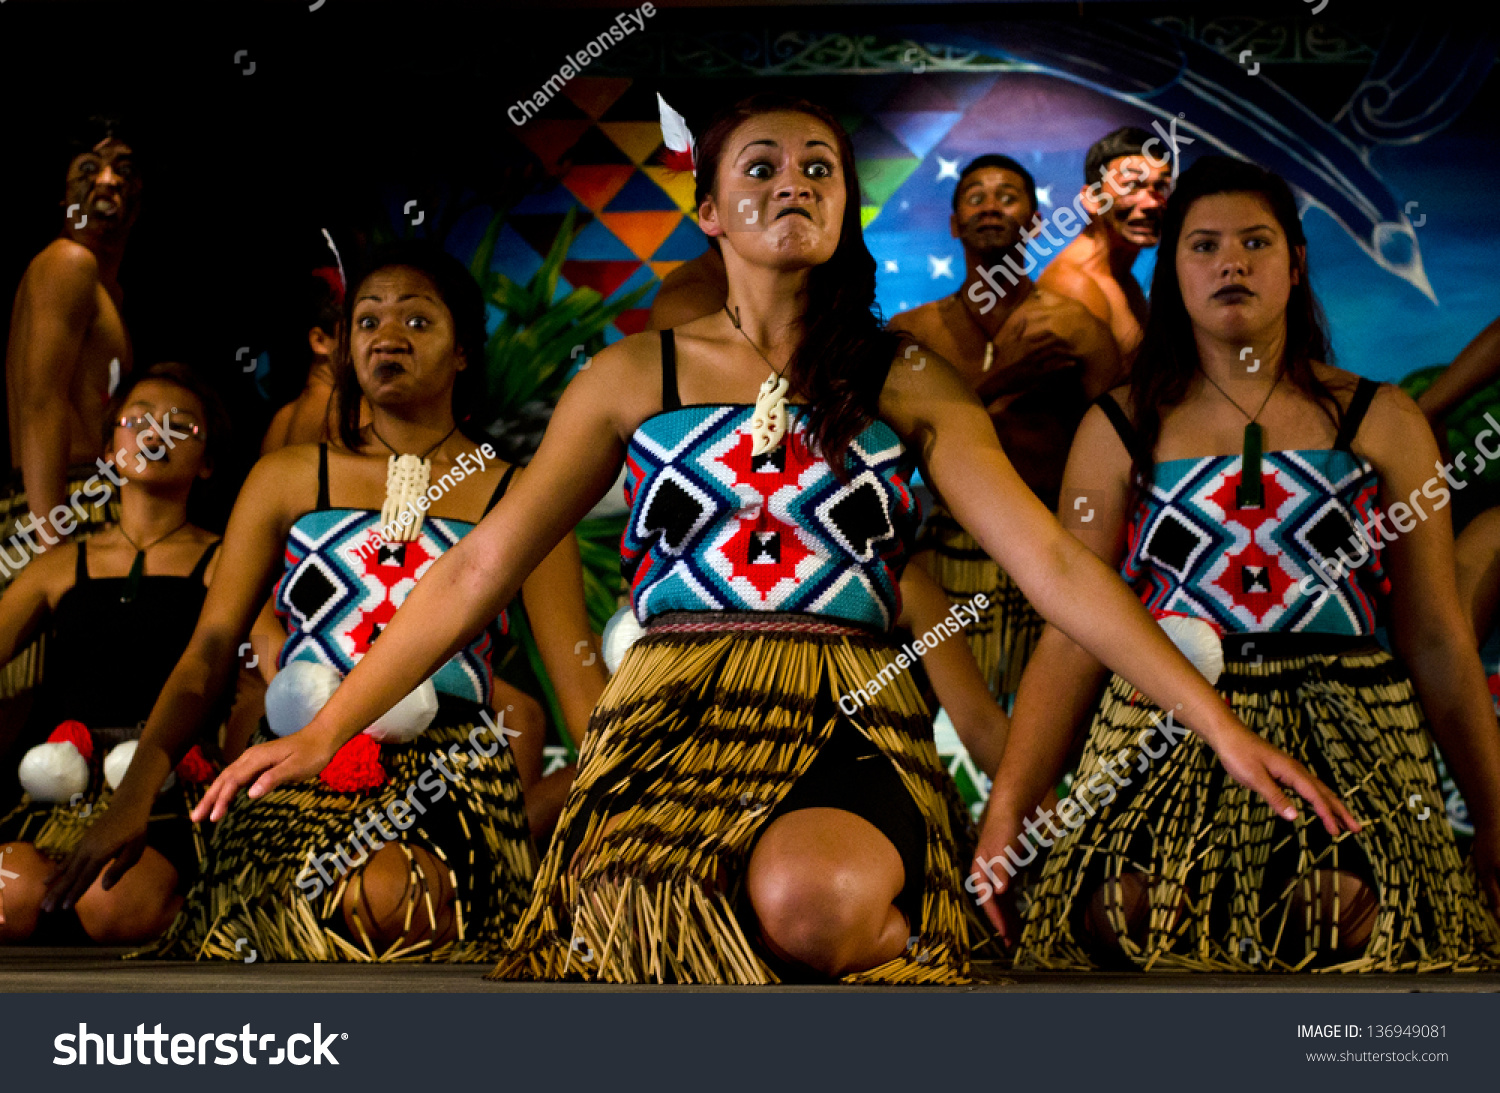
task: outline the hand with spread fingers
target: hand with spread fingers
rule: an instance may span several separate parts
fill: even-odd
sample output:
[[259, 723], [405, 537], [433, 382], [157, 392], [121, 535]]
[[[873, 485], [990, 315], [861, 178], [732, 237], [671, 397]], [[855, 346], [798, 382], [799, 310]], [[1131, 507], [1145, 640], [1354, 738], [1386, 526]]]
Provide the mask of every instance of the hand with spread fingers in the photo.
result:
[[216, 823], [224, 816], [237, 793], [248, 786], [248, 796], [254, 799], [285, 783], [316, 778], [329, 763], [337, 751], [337, 745], [330, 745], [323, 735], [313, 732], [310, 726], [301, 732], [251, 747], [217, 776], [191, 814], [191, 819], [198, 823], [208, 819]]

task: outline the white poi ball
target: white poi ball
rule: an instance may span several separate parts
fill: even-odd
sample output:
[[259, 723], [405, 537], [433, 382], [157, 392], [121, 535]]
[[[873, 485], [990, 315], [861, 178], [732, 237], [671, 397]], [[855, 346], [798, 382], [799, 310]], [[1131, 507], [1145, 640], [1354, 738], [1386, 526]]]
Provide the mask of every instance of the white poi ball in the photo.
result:
[[1225, 665], [1221, 638], [1211, 625], [1204, 620], [1184, 615], [1164, 615], [1157, 620], [1169, 638], [1192, 664], [1200, 671], [1211, 685], [1216, 683], [1223, 671]]
[[72, 742], [60, 741], [41, 744], [29, 749], [22, 758], [18, 772], [20, 784], [35, 801], [54, 803], [67, 802], [76, 794], [83, 794], [89, 786], [89, 765]]
[[[127, 740], [116, 746], [106, 755], [103, 766], [106, 783], [111, 790], [116, 790], [124, 779], [138, 746], [137, 740]], [[170, 772], [157, 793], [164, 791], [172, 786], [176, 779], [175, 773]]]
[[311, 661], [294, 660], [279, 671], [265, 691], [266, 718], [271, 731], [280, 738], [303, 730], [331, 697], [341, 681], [340, 672], [329, 666]]
[[628, 650], [646, 631], [637, 620], [631, 607], [627, 606], [617, 611], [606, 624], [602, 637], [602, 645], [605, 664], [611, 675], [616, 673]]
[[427, 679], [366, 729], [365, 733], [383, 743], [387, 742], [404, 743], [416, 738], [432, 723], [438, 710], [437, 694], [432, 681]]

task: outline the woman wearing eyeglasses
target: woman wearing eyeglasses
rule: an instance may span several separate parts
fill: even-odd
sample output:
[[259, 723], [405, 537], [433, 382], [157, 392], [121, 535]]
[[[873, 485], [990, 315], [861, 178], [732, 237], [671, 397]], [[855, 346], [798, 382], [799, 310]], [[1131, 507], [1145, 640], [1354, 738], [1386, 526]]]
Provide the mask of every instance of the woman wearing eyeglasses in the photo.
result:
[[187, 501], [195, 482], [208, 478], [227, 434], [227, 420], [213, 393], [181, 364], [159, 364], [126, 384], [113, 399], [104, 440], [111, 464], [95, 493], [114, 494], [120, 502], [120, 522], [83, 541], [45, 553], [26, 567], [0, 600], [0, 662], [38, 633], [47, 633], [47, 660], [26, 727], [0, 767], [0, 865], [8, 873], [0, 893], [0, 943], [37, 939], [126, 944], [153, 938], [169, 924], [199, 863], [187, 810], [196, 798], [194, 787], [212, 772], [200, 752], [191, 755], [152, 806], [145, 849], [136, 864], [93, 884], [69, 912], [39, 913], [41, 897], [56, 860], [71, 852], [106, 806], [151, 707], [192, 633], [213, 571], [218, 537], [188, 522]]
[[[215, 697], [231, 690], [236, 654], [269, 591], [288, 636], [268, 696], [264, 740], [295, 737], [343, 676], [381, 645], [390, 618], [432, 569], [526, 473], [497, 460], [494, 447], [462, 432], [454, 413], [470, 406], [485, 365], [484, 302], [465, 266], [434, 244], [405, 241], [375, 254], [345, 300], [338, 386], [339, 442], [285, 446], [258, 461], [241, 490], [225, 534], [225, 564], [209, 592], [197, 627], [150, 712], [140, 746], [111, 814], [67, 861], [43, 899], [46, 906], [73, 902], [108, 863], [107, 879], [138, 854], [151, 796], [186, 750]], [[507, 606], [498, 603], [481, 628], [464, 638], [307, 778], [241, 805], [215, 826], [205, 871], [156, 951], [170, 958], [241, 960], [245, 936], [265, 960], [479, 960], [494, 957], [530, 892], [536, 866], [524, 797], [527, 771], [539, 778], [544, 715], [533, 701], [494, 677]], [[576, 545], [570, 538], [539, 565], [520, 591], [547, 671], [572, 730], [580, 735], [605, 682], [601, 664], [579, 654], [591, 641]], [[360, 424], [362, 395], [373, 417]]]

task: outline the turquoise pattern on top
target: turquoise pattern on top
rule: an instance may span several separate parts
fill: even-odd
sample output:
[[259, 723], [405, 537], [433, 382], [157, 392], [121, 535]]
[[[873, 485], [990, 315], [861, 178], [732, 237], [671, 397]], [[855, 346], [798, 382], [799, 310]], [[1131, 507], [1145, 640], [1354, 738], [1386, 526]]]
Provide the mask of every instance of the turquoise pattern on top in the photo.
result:
[[1154, 614], [1177, 613], [1209, 620], [1227, 633], [1304, 632], [1365, 636], [1375, 633], [1379, 601], [1389, 586], [1376, 544], [1381, 544], [1378, 476], [1370, 464], [1345, 449], [1269, 451], [1263, 454], [1264, 506], [1258, 510], [1235, 507], [1242, 462], [1240, 455], [1163, 461], [1155, 466], [1155, 482], [1131, 521], [1122, 575]]
[[[273, 590], [273, 609], [289, 633], [278, 663], [283, 667], [296, 659], [326, 664], [346, 675], [365, 654], [423, 573], [475, 526], [466, 521], [427, 516], [416, 541], [370, 548], [373, 534], [381, 525], [380, 514], [370, 510], [331, 508], [307, 512], [293, 523], [285, 548], [286, 569]], [[495, 643], [489, 627], [440, 667], [431, 680], [438, 691], [487, 705], [494, 679], [491, 663]], [[501, 634], [507, 627], [503, 611], [499, 620]]]
[[897, 435], [882, 421], [871, 422], [849, 445], [847, 482], [838, 482], [828, 462], [811, 450], [805, 407], [789, 406], [787, 434], [775, 450], [755, 458], [749, 426], [753, 408], [742, 404], [688, 405], [653, 415], [638, 427], [627, 449], [625, 495], [632, 512], [621, 545], [622, 568], [639, 621], [670, 611], [792, 612], [829, 617], [888, 631], [900, 613], [899, 578], [909, 553], [920, 514], [909, 485], [912, 462]]

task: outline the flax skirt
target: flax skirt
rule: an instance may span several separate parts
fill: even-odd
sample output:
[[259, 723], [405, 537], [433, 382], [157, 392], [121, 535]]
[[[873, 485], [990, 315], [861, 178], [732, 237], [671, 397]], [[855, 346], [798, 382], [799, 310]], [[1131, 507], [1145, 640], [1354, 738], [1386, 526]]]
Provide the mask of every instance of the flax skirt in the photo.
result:
[[[1110, 784], [1117, 796], [1096, 792], [1079, 801], [1081, 812], [1096, 812], [1056, 841], [1032, 895], [1016, 967], [1087, 969], [1107, 960], [1083, 929], [1085, 910], [1104, 881], [1135, 873], [1150, 891], [1150, 918], [1143, 945], [1129, 938], [1117, 898], [1107, 900], [1105, 913], [1129, 963], [1145, 971], [1468, 971], [1500, 967], [1500, 936], [1454, 843], [1434, 770], [1434, 750], [1410, 680], [1390, 655], [1372, 645], [1335, 653], [1229, 660], [1217, 686], [1237, 715], [1254, 731], [1301, 762], [1344, 799], [1363, 829], [1332, 840], [1311, 809], [1299, 801], [1297, 821], [1277, 818], [1258, 795], [1232, 781], [1207, 746], [1190, 734], [1171, 745], [1158, 727], [1162, 712], [1116, 675], [1105, 689], [1074, 786]], [[1330, 928], [1314, 922], [1312, 911], [1325, 896], [1314, 888], [1334, 869], [1360, 876], [1379, 898], [1373, 933], [1363, 950], [1340, 950]], [[1112, 782], [1100, 761], [1110, 756], [1119, 777]]]
[[[75, 804], [38, 802], [24, 794], [17, 806], [0, 820], [0, 843], [23, 842], [31, 844], [41, 853], [55, 861], [62, 861], [78, 846], [89, 827], [108, 810], [112, 794], [103, 777], [102, 759], [108, 748], [97, 742], [89, 787]], [[205, 786], [177, 778], [155, 798], [147, 824], [147, 845], [161, 853], [177, 870], [180, 890], [185, 890], [198, 875], [205, 857], [209, 825], [194, 825], [187, 816], [201, 798]], [[15, 777], [13, 766], [8, 776]]]
[[[0, 593], [10, 585], [15, 575], [31, 558], [31, 552], [20, 535], [20, 526], [28, 514], [29, 506], [20, 471], [13, 471], [9, 481], [0, 491], [0, 548], [5, 563], [0, 568]], [[0, 668], [0, 699], [12, 698], [33, 688], [41, 678], [44, 636], [39, 634]], [[87, 519], [79, 521], [71, 539], [85, 538], [118, 520], [119, 500], [114, 496], [105, 504], [81, 496], [78, 506], [71, 510], [76, 522], [81, 511]], [[100, 477], [94, 464], [70, 466], [65, 491], [65, 501], [82, 492], [88, 479]], [[35, 531], [32, 538], [42, 542]], [[56, 535], [48, 523], [49, 534]], [[100, 480], [108, 486], [108, 479]]]
[[[385, 961], [398, 960], [493, 961], [529, 893], [536, 863], [515, 763], [509, 748], [497, 746], [476, 705], [441, 693], [435, 722], [410, 744], [381, 744], [379, 761], [386, 774], [385, 784], [366, 791], [340, 793], [316, 779], [282, 786], [254, 801], [241, 792], [213, 832], [204, 873], [165, 936], [146, 955], [170, 959], [244, 959], [235, 942], [246, 937], [261, 959], [295, 961]], [[392, 846], [421, 847], [435, 854], [450, 869], [458, 938], [435, 948], [430, 941], [382, 950], [348, 929], [341, 902], [350, 885], [358, 885], [370, 849], [355, 836], [355, 826], [372, 808], [381, 815], [392, 801], [413, 799], [426, 811], [406, 805], [406, 830], [397, 832], [389, 817], [381, 821], [399, 836]], [[432, 893], [412, 865], [405, 921], [430, 922]], [[314, 897], [314, 856], [323, 862], [332, 880]], [[438, 753], [457, 779], [449, 780], [431, 760]], [[480, 728], [477, 750], [469, 738], [476, 725]], [[264, 723], [257, 739], [268, 739]], [[329, 855], [341, 855], [341, 869]]]
[[750, 855], [762, 830], [837, 733], [853, 730], [891, 765], [925, 828], [922, 871], [911, 940], [904, 954], [845, 982], [963, 983], [969, 968], [968, 928], [959, 888], [955, 831], [964, 810], [934, 748], [930, 717], [908, 673], [897, 673], [854, 715], [838, 714], [836, 698], [868, 684], [897, 654], [885, 635], [816, 620], [692, 614], [659, 617], [629, 651], [595, 710], [580, 758], [579, 772], [531, 900], [492, 979], [582, 979], [615, 982], [762, 984], [779, 982], [743, 891]]
[[[980, 618], [965, 629], [972, 653], [992, 693], [1001, 698], [1016, 693], [1024, 668], [1038, 641], [1045, 623], [1010, 577], [988, 555], [977, 542], [943, 507], [937, 506], [924, 527], [918, 557], [954, 604], [966, 604], [980, 613]], [[980, 610], [971, 602], [977, 593], [984, 593], [990, 606]]]

